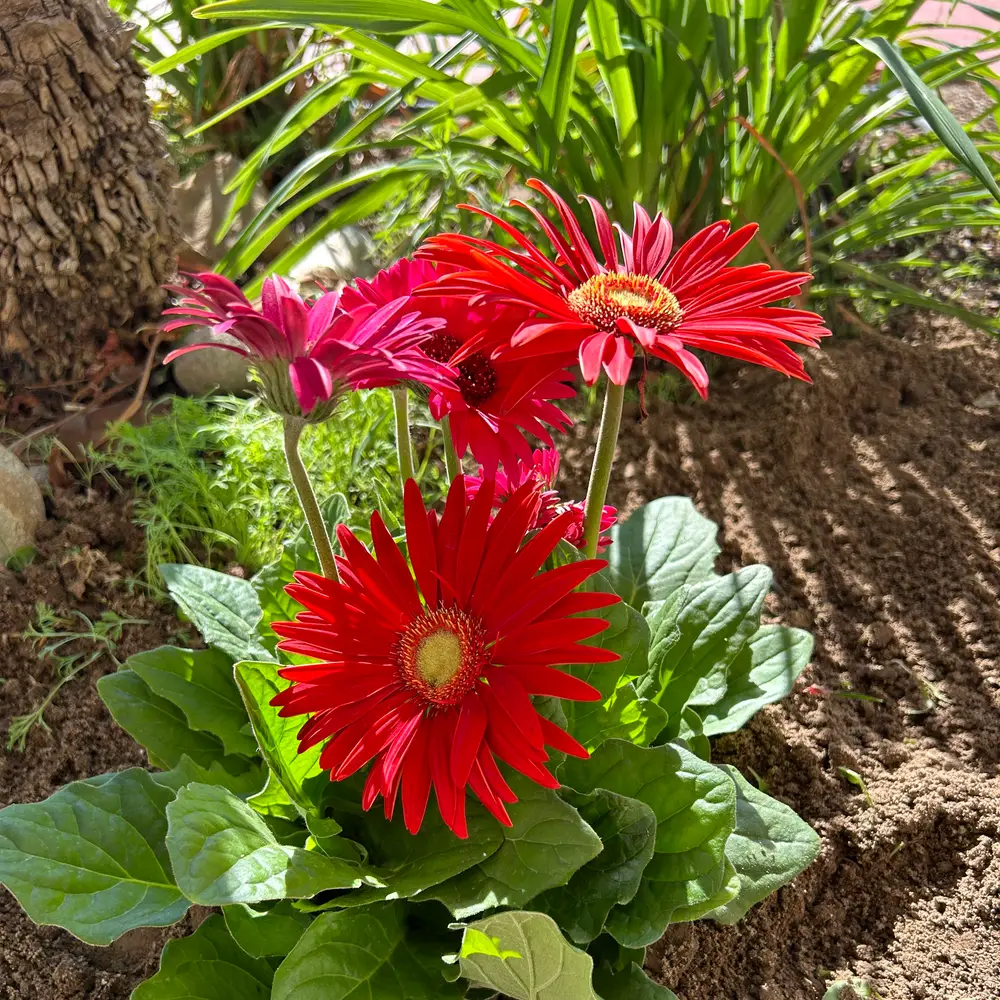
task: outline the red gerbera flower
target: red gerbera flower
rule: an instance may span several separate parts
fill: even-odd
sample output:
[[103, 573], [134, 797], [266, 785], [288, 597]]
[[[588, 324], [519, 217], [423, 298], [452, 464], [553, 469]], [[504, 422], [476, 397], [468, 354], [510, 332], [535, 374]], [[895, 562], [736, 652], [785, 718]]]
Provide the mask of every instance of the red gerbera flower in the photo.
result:
[[[585, 548], [584, 528], [585, 504], [579, 501], [565, 502], [554, 488], [558, 473], [560, 459], [557, 451], [550, 449], [536, 449], [530, 462], [519, 460], [512, 471], [499, 471], [491, 478], [482, 466], [477, 477], [465, 477], [468, 499], [473, 500], [482, 487], [492, 479], [495, 484], [494, 506], [499, 509], [518, 489], [527, 484], [533, 484], [539, 493], [539, 507], [533, 527], [540, 528], [550, 523], [557, 516], [568, 513], [573, 517], [567, 521], [563, 538], [579, 549]], [[615, 506], [605, 505], [602, 511], [598, 552], [607, 547], [611, 540], [606, 534], [618, 519]]]
[[[446, 365], [457, 351], [461, 353], [454, 385], [432, 388], [428, 402], [434, 419], [449, 417], [453, 442], [460, 457], [469, 449], [478, 462], [492, 474], [500, 464], [509, 469], [519, 461], [530, 461], [532, 452], [524, 433], [530, 433], [549, 446], [554, 444], [549, 428], [565, 432], [573, 422], [552, 400], [571, 398], [575, 393], [565, 366], [574, 362], [572, 353], [514, 360], [504, 348], [528, 315], [522, 310], [489, 304], [472, 304], [465, 298], [413, 294], [419, 287], [429, 292], [434, 281], [456, 269], [424, 260], [401, 259], [369, 281], [359, 279], [342, 291], [342, 302], [348, 310], [367, 304], [383, 306], [403, 299], [425, 319], [439, 321], [442, 327], [422, 344], [423, 350], [434, 360]], [[488, 330], [490, 341], [501, 340], [499, 347], [478, 351], [465, 350], [467, 344], [484, 334]]]
[[[220, 275], [208, 272], [187, 277], [187, 284], [166, 287], [179, 298], [179, 304], [163, 312], [171, 318], [163, 325], [166, 332], [197, 323], [234, 336], [241, 345], [196, 344], [170, 352], [164, 361], [207, 347], [221, 347], [250, 358], [261, 377], [265, 396], [272, 409], [287, 415], [326, 418], [343, 391], [393, 385], [404, 379], [416, 380], [439, 389], [452, 386], [450, 370], [427, 356], [420, 347], [444, 321], [422, 315], [404, 300], [378, 305], [363, 301], [346, 310], [338, 293], [328, 293], [311, 302], [305, 301], [278, 275], [264, 280], [260, 310], [254, 307], [235, 284]], [[331, 404], [316, 411], [319, 404]]]
[[617, 602], [615, 595], [575, 592], [576, 587], [606, 564], [593, 559], [539, 573], [564, 532], [565, 517], [558, 517], [526, 542], [525, 537], [538, 512], [538, 492], [527, 486], [511, 497], [491, 524], [492, 488], [486, 484], [470, 505], [461, 475], [453, 482], [441, 520], [427, 511], [414, 481], [406, 483], [404, 506], [407, 548], [412, 570], [376, 512], [370, 520], [374, 555], [343, 525], [337, 530], [344, 557], [338, 557], [339, 582], [301, 571], [286, 592], [306, 608], [294, 622], [274, 624], [282, 650], [319, 658], [320, 663], [280, 668], [280, 674], [293, 684], [274, 699], [283, 716], [312, 715], [299, 732], [300, 751], [327, 741], [319, 760], [334, 781], [346, 778], [372, 761], [361, 801], [367, 810], [381, 794], [389, 819], [400, 795], [404, 821], [411, 834], [420, 829], [432, 785], [443, 820], [459, 837], [466, 837], [465, 795], [467, 786], [500, 822], [511, 825], [504, 803], [517, 801], [498, 766], [498, 759], [545, 787], [559, 787], [545, 766], [548, 747], [584, 758], [588, 753], [574, 738], [535, 711], [532, 694], [585, 701], [602, 697], [595, 688], [556, 667], [566, 664], [612, 662], [618, 655], [582, 642], [607, 628], [604, 618], [576, 616]]
[[[511, 359], [527, 359], [576, 350], [585, 381], [593, 385], [603, 366], [612, 382], [625, 385], [636, 348], [670, 362], [684, 373], [702, 396], [707, 395], [708, 376], [701, 362], [688, 348], [700, 348], [775, 369], [789, 376], [810, 381], [799, 358], [789, 343], [815, 347], [828, 332], [818, 314], [769, 304], [796, 294], [812, 276], [776, 270], [762, 263], [736, 267], [726, 266], [752, 241], [758, 226], [749, 224], [732, 233], [728, 221], [716, 222], [692, 237], [671, 257], [673, 239], [670, 224], [658, 214], [653, 221], [640, 205], [634, 205], [635, 220], [631, 237], [617, 226], [618, 242], [605, 210], [595, 199], [587, 197], [595, 220], [602, 262], [566, 202], [539, 180], [529, 180], [529, 186], [541, 192], [555, 206], [562, 221], [561, 231], [535, 209], [515, 200], [532, 214], [554, 248], [556, 261], [548, 259], [529, 238], [505, 221], [475, 206], [463, 206], [487, 216], [523, 249], [519, 253], [487, 240], [452, 234], [431, 237], [420, 255], [464, 269], [439, 278], [438, 288], [520, 305], [533, 314], [512, 337]], [[468, 352], [499, 343], [490, 330], [465, 345]]]

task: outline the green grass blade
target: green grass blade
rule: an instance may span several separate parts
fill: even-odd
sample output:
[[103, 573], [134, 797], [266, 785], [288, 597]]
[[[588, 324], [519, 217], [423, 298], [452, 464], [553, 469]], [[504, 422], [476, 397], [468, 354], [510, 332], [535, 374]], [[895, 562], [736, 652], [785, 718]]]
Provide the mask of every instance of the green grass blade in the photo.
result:
[[857, 38], [858, 44], [880, 57], [906, 91], [943, 144], [952, 152], [987, 189], [1000, 203], [1000, 187], [973, 142], [952, 114], [938, 97], [912, 68], [896, 45], [884, 38]]

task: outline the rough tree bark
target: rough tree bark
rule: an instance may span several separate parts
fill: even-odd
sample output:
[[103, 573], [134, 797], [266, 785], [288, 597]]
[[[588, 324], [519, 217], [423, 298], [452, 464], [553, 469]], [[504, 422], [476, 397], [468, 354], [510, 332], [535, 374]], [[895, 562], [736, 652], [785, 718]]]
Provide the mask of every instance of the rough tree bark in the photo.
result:
[[174, 171], [167, 158], [164, 138], [150, 121], [142, 71], [131, 54], [132, 33], [110, 11], [105, 0], [0, 0], [0, 377], [9, 389], [31, 381], [81, 377], [112, 329], [125, 339], [161, 301], [159, 286], [173, 272], [176, 235], [170, 209]]

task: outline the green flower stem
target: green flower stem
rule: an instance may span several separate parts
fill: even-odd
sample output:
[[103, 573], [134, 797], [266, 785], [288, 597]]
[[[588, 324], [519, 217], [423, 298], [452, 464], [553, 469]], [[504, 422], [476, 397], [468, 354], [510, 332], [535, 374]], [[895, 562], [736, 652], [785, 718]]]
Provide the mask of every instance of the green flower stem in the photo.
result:
[[461, 460], [457, 454], [451, 434], [449, 418], [447, 416], [441, 421], [444, 441], [444, 451], [446, 466], [449, 482], [452, 481], [463, 472]]
[[300, 418], [291, 416], [284, 416], [283, 420], [285, 456], [291, 478], [312, 537], [323, 575], [332, 580], [338, 580], [338, 574], [330, 540], [322, 514], [308, 475], [299, 453], [299, 441], [306, 422]]
[[415, 477], [414, 459], [409, 427], [408, 412], [408, 389], [404, 386], [396, 386], [392, 391], [394, 406], [396, 440], [399, 470], [401, 481], [404, 486], [407, 480]]
[[600, 525], [614, 459], [621, 421], [625, 391], [625, 387], [608, 380], [602, 416], [585, 504], [584, 527], [585, 551], [588, 558], [596, 557], [600, 533]]

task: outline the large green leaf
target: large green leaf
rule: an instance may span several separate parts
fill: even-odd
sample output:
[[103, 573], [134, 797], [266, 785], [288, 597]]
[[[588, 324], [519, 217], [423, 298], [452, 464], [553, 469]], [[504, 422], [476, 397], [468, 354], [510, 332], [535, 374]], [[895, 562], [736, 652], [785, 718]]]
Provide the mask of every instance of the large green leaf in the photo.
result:
[[131, 995], [131, 1000], [270, 1000], [273, 970], [267, 962], [250, 956], [235, 943], [221, 915], [213, 914], [206, 919], [192, 935], [166, 943], [157, 974], [137, 987]]
[[644, 972], [640, 966], [633, 962], [624, 971], [616, 972], [605, 964], [595, 969], [593, 980], [594, 986], [602, 1000], [678, 1000], [672, 991], [653, 982]]
[[647, 601], [663, 600], [683, 584], [703, 580], [711, 574], [714, 561], [719, 549], [716, 542], [717, 526], [699, 513], [689, 499], [682, 497], [665, 497], [640, 507], [611, 529], [612, 543], [605, 553], [609, 563], [608, 572], [614, 591], [637, 610]]
[[687, 705], [712, 705], [724, 697], [729, 666], [748, 639], [758, 629], [761, 610], [772, 580], [771, 570], [764, 566], [751, 566], [721, 577], [712, 577], [702, 582], [684, 586], [663, 602], [650, 608], [649, 621], [652, 634], [648, 674], [638, 685], [639, 694], [657, 703], [672, 717], [670, 733], [675, 733], [681, 711]]
[[280, 843], [262, 818], [247, 804], [221, 787], [193, 783], [182, 788], [175, 799], [167, 808], [168, 829], [166, 842], [177, 883], [188, 898], [203, 905], [252, 904], [275, 899], [309, 897], [326, 889], [359, 887], [364, 880], [374, 883], [357, 864]]
[[246, 798], [258, 794], [264, 786], [266, 768], [262, 766], [260, 761], [239, 761], [246, 765], [246, 769], [234, 774], [228, 773], [219, 761], [214, 761], [209, 768], [203, 767], [183, 753], [177, 764], [169, 770], [152, 772], [151, 776], [155, 782], [172, 790], [175, 794], [181, 787], [192, 782], [213, 785], [220, 785], [242, 798]]
[[946, 148], [983, 184], [996, 200], [1000, 203], [1000, 188], [993, 174], [969, 136], [938, 96], [925, 83], [909, 64], [898, 45], [885, 38], [873, 37], [858, 37], [857, 43], [878, 56], [885, 64], [903, 87]]
[[250, 734], [246, 711], [233, 678], [233, 664], [228, 655], [218, 650], [196, 651], [169, 646], [163, 646], [156, 649], [133, 655], [125, 665], [142, 678], [155, 695], [168, 700], [181, 709], [191, 729], [212, 733], [220, 740], [226, 754], [257, 755], [257, 743]]
[[585, 793], [601, 787], [642, 801], [652, 809], [657, 821], [655, 853], [643, 872], [640, 888], [631, 902], [612, 908], [606, 929], [626, 947], [642, 947], [657, 940], [677, 910], [714, 901], [726, 880], [725, 845], [735, 826], [735, 788], [726, 774], [681, 746], [666, 745], [646, 749], [616, 739], [603, 744], [588, 761], [569, 759], [560, 773], [564, 784]]
[[218, 761], [228, 771], [236, 775], [245, 770], [247, 762], [241, 758], [225, 757], [222, 743], [209, 733], [191, 729], [183, 712], [173, 703], [154, 694], [143, 680], [131, 670], [123, 669], [98, 679], [98, 692], [118, 725], [125, 730], [148, 751], [151, 760], [165, 767], [176, 767], [185, 754], [200, 767], [209, 768]]
[[[235, 676], [261, 752], [271, 771], [292, 803], [303, 813], [317, 808], [316, 804], [306, 789], [307, 780], [320, 775], [319, 758], [323, 746], [316, 746], [304, 753], [299, 753], [297, 735], [303, 723], [303, 718], [281, 718], [270, 700], [288, 685], [277, 676], [277, 664], [270, 662], [241, 662], [235, 666]], [[268, 788], [273, 792], [272, 782], [268, 781]]]
[[726, 846], [726, 854], [735, 869], [738, 879], [738, 894], [724, 905], [705, 915], [724, 924], [734, 924], [756, 903], [789, 882], [817, 858], [820, 847], [820, 838], [790, 807], [772, 798], [749, 783], [735, 767], [723, 765], [724, 769], [734, 781], [737, 794], [736, 827]]
[[307, 914], [300, 912], [288, 901], [282, 901], [265, 910], [259, 910], [244, 904], [231, 904], [222, 909], [228, 931], [243, 951], [253, 958], [282, 957], [289, 953], [312, 922]]
[[739, 730], [763, 706], [777, 701], [790, 693], [796, 680], [808, 664], [812, 654], [813, 640], [812, 635], [804, 630], [769, 624], [761, 627], [745, 644], [732, 662], [727, 673], [725, 695], [714, 704], [697, 709], [703, 720], [703, 731], [707, 737]]
[[105, 945], [135, 927], [169, 925], [185, 914], [189, 904], [175, 884], [164, 842], [167, 826], [164, 810], [174, 793], [155, 782], [146, 771], [135, 768], [90, 782], [80, 781], [67, 785], [42, 802], [12, 805], [0, 811], [0, 881], [13, 893], [35, 923], [61, 926], [89, 944]]
[[565, 884], [576, 871], [599, 854], [602, 848], [599, 837], [574, 808], [554, 792], [516, 774], [509, 782], [519, 801], [507, 807], [513, 826], [501, 828], [504, 843], [486, 859], [459, 875], [428, 890], [423, 897], [438, 899], [446, 905], [457, 919], [464, 919], [498, 906], [519, 907], [546, 889]]
[[435, 934], [424, 927], [404, 902], [377, 904], [357, 910], [323, 913], [316, 919], [278, 969], [274, 980], [272, 1000], [427, 1000], [465, 995], [466, 983], [447, 983], [443, 975], [442, 955], [455, 950], [456, 939]]
[[642, 676], [648, 670], [649, 628], [644, 618], [633, 608], [623, 602], [599, 612], [608, 622], [608, 628], [588, 642], [619, 654], [621, 659], [612, 663], [576, 664], [565, 669], [596, 687], [604, 697], [602, 701], [563, 703], [569, 732], [591, 751], [608, 738], [624, 738], [643, 745], [652, 741], [667, 722], [666, 713], [650, 699], [639, 697], [632, 679]]
[[384, 888], [367, 888], [339, 897], [334, 904], [338, 906], [360, 906], [383, 899], [419, 897], [427, 890], [485, 861], [505, 843], [501, 825], [484, 808], [472, 804], [467, 812], [468, 838], [458, 838], [444, 823], [436, 809], [430, 808], [417, 834], [409, 834], [398, 815], [394, 821], [386, 820], [381, 812], [369, 811], [354, 821], [348, 816], [342, 817], [354, 839], [369, 846], [371, 870], [384, 884]]
[[569, 944], [552, 918], [543, 913], [528, 911], [511, 911], [493, 915], [469, 925], [465, 932], [460, 958], [461, 974], [474, 982], [486, 984], [513, 1000], [598, 1000], [591, 985], [593, 962], [590, 956]]
[[235, 661], [269, 659], [270, 655], [260, 643], [256, 628], [263, 614], [256, 592], [250, 582], [236, 577], [197, 566], [184, 564], [163, 564], [160, 569], [172, 597], [197, 628], [207, 643], [225, 652]]
[[642, 801], [601, 788], [584, 795], [565, 789], [563, 796], [595, 831], [603, 842], [603, 851], [574, 873], [567, 885], [551, 889], [534, 900], [534, 907], [554, 917], [563, 932], [576, 944], [586, 944], [600, 935], [612, 906], [630, 902], [639, 888], [643, 871], [653, 856], [657, 823], [652, 809]]

